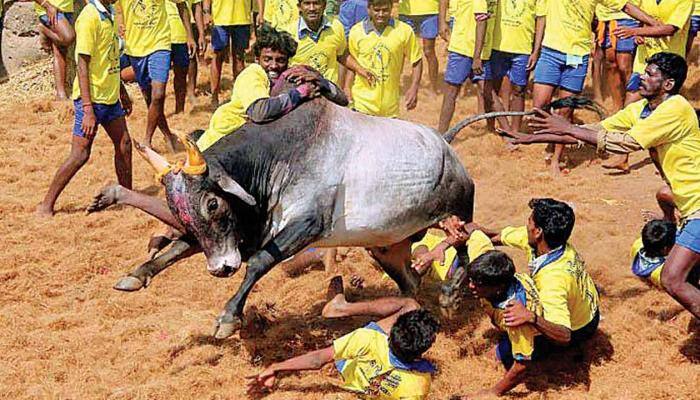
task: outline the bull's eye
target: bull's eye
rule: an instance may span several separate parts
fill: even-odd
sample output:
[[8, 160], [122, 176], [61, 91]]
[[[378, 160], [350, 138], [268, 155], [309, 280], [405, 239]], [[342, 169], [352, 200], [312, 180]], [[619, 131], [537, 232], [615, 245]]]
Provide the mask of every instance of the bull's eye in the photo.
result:
[[208, 213], [212, 213], [216, 211], [218, 208], [218, 203], [217, 199], [213, 198], [212, 198], [207, 201], [207, 209]]

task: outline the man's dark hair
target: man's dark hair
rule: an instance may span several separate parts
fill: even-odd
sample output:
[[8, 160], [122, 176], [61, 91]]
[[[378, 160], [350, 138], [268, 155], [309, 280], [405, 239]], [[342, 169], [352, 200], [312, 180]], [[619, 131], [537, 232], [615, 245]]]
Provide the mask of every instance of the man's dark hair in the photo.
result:
[[430, 348], [436, 339], [436, 335], [439, 329], [439, 322], [429, 311], [422, 309], [407, 312], [399, 317], [390, 332], [389, 345], [394, 355], [404, 362], [408, 363], [414, 361]]
[[532, 210], [532, 214], [535, 225], [543, 231], [544, 240], [551, 249], [555, 248], [566, 244], [573, 230], [575, 220], [575, 216], [573, 210], [568, 204], [549, 198], [533, 199], [529, 202], [529, 206]]
[[675, 224], [669, 221], [661, 220], [651, 220], [642, 228], [642, 241], [644, 246], [644, 250], [647, 256], [652, 257], [659, 257], [664, 256], [664, 249], [671, 247], [675, 244], [676, 231], [677, 229]]
[[289, 33], [281, 31], [278, 31], [265, 22], [257, 31], [257, 39], [254, 45], [253, 50], [256, 57], [259, 57], [263, 48], [268, 48], [285, 54], [290, 59], [296, 54], [297, 48], [297, 43]]
[[688, 67], [685, 59], [682, 57], [676, 54], [665, 52], [661, 52], [650, 57], [646, 60], [647, 64], [655, 64], [666, 79], [673, 79], [675, 82], [674, 86], [670, 92], [670, 94], [678, 94], [680, 91], [687, 77]]
[[372, 6], [379, 5], [388, 4], [393, 6], [393, 0], [368, 0], [368, 6]]
[[467, 277], [478, 286], [496, 286], [509, 284], [513, 279], [515, 272], [515, 266], [511, 258], [506, 254], [501, 251], [495, 250], [491, 250], [481, 255], [471, 262], [467, 267]]

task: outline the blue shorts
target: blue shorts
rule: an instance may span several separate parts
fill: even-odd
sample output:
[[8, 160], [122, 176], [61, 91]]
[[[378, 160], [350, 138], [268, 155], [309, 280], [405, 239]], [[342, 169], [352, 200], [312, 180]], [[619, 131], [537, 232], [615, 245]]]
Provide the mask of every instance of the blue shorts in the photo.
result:
[[250, 25], [236, 25], [234, 26], [214, 26], [211, 33], [211, 42], [213, 50], [217, 52], [224, 50], [232, 42], [234, 53], [238, 56], [242, 56], [249, 43], [250, 37]]
[[589, 59], [589, 55], [577, 57], [581, 61], [575, 65], [567, 65], [567, 54], [561, 52], [547, 47], [543, 47], [540, 57], [536, 65], [534, 74], [534, 82], [540, 84], [545, 84], [561, 88], [570, 92], [577, 94], [581, 93], [583, 89], [588, 68]]
[[[67, 20], [71, 25], [74, 23], [74, 13], [70, 12], [59, 12], [61, 11], [57, 12], [57, 18], [58, 20], [63, 19]], [[47, 27], [50, 27], [48, 18], [49, 17], [45, 14], [39, 16], [39, 19], [42, 24]]]
[[[93, 103], [93, 110], [98, 124], [104, 126], [117, 119], [125, 116], [126, 114], [118, 100], [115, 104], [109, 105]], [[84, 113], [82, 105], [83, 105], [81, 98], [74, 101], [74, 105], [75, 117], [73, 131], [73, 136], [83, 137], [85, 136], [81, 129]]]
[[131, 66], [131, 61], [128, 55], [124, 54], [122, 54], [119, 59], [120, 69], [121, 70], [122, 70]]
[[473, 59], [471, 58], [454, 52], [448, 51], [448, 56], [447, 65], [445, 71], [444, 80], [446, 83], [459, 86], [463, 84], [468, 79], [475, 81], [489, 80], [493, 79], [492, 68], [491, 62], [488, 60], [483, 61], [483, 70], [482, 74], [475, 76], [472, 72], [472, 67]]
[[[613, 46], [613, 40], [611, 40], [611, 34], [615, 29], [617, 27], [639, 27], [639, 23], [633, 19], [620, 19], [611, 21], [599, 22], [597, 37], [597, 41], [600, 47], [607, 50]], [[633, 37], [625, 39], [615, 38], [615, 51], [623, 53], [634, 53], [636, 50], [636, 45]]]
[[639, 90], [640, 89], [641, 81], [641, 76], [638, 72], [633, 72], [630, 77], [627, 83], [626, 90], [626, 91], [631, 92], [635, 92]]
[[686, 221], [678, 232], [676, 238], [676, 244], [691, 250], [696, 253], [700, 253], [700, 219], [692, 219], [687, 221]]
[[171, 44], [171, 59], [173, 67], [187, 68], [189, 65], [189, 52], [186, 44], [176, 43], [178, 44]]
[[167, 84], [171, 61], [171, 52], [168, 50], [158, 50], [144, 57], [137, 57], [129, 56], [131, 64], [134, 70], [136, 80], [142, 91], [150, 91], [152, 81], [163, 83]]
[[700, 16], [691, 16], [690, 22], [689, 37], [694, 38], [697, 36], [698, 32], [700, 32]]
[[432, 15], [399, 15], [399, 19], [403, 22], [407, 23], [420, 38], [425, 39], [435, 39], [438, 35], [438, 14]]
[[490, 62], [493, 73], [493, 79], [500, 80], [507, 75], [512, 84], [519, 86], [526, 86], [528, 82], [529, 72], [527, 71], [527, 67], [529, 59], [529, 55], [525, 54], [517, 54], [493, 50]]

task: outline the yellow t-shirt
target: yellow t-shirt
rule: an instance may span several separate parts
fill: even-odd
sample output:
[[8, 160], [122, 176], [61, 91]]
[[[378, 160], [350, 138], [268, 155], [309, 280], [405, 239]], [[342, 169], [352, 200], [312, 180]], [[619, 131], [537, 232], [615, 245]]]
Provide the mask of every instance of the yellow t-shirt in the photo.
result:
[[493, 15], [496, 13], [498, 4], [497, 0], [453, 0], [458, 2], [456, 10], [454, 24], [448, 48], [449, 51], [473, 58], [476, 35], [476, 25], [475, 14], [491, 14], [493, 17], [488, 18], [485, 38], [481, 54], [481, 60], [489, 60], [491, 56], [495, 19]]
[[[547, 262], [530, 273], [538, 292], [540, 300], [544, 309], [544, 316], [547, 321], [564, 326], [572, 330], [577, 330], [585, 326], [594, 318], [599, 306], [599, 295], [592, 279], [585, 269], [585, 264], [572, 245], [568, 244], [559, 251], [555, 250], [546, 255], [540, 257], [552, 258]], [[527, 229], [524, 225], [520, 227], [506, 227], [501, 233], [501, 241], [506, 246], [518, 248], [526, 251], [530, 267], [540, 259], [535, 259], [534, 250], [528, 245]]]
[[399, 14], [412, 16], [414, 15], [418, 16], [423, 15], [434, 15], [438, 14], [439, 10], [439, 0], [400, 0], [399, 7]]
[[170, 50], [170, 29], [165, 4], [166, 1], [170, 1], [178, 3], [184, 0], [117, 0], [117, 5], [121, 10], [125, 27], [125, 53], [130, 56], [137, 57], [143, 57], [159, 50]]
[[269, 98], [270, 94], [270, 81], [264, 69], [258, 64], [254, 64], [249, 65], [239, 74], [234, 83], [232, 90], [231, 100], [227, 103], [219, 107], [213, 114], [208, 128], [202, 136], [197, 140], [197, 145], [200, 151], [204, 151], [223, 137], [233, 132], [246, 123], [247, 119], [247, 109], [256, 101], [263, 98]]
[[690, 24], [690, 18], [694, 7], [693, 0], [664, 0], [659, 4], [654, 0], [642, 0], [641, 5], [641, 9], [654, 18], [665, 24], [673, 25], [679, 29], [672, 37], [653, 38], [647, 37], [644, 38], [644, 44], [638, 46], [634, 62], [633, 71], [642, 74], [646, 66], [646, 60], [653, 55], [662, 52], [670, 52], [685, 57], [686, 47]]
[[512, 300], [516, 300], [520, 302], [529, 310], [540, 316], [543, 316], [543, 309], [534, 281], [528, 275], [516, 272], [515, 277], [516, 281], [509, 289], [506, 300], [498, 304], [494, 304], [484, 299], [480, 301], [484, 306], [487, 313], [496, 327], [507, 334], [512, 346], [512, 354], [514, 359], [520, 361], [531, 360], [535, 345], [535, 337], [541, 333], [533, 326], [528, 324], [513, 328], [506, 325], [503, 315], [507, 304]]
[[[442, 264], [436, 261], [433, 262], [428, 276], [432, 281], [442, 282], [447, 280], [457, 257], [457, 250], [453, 247], [448, 247], [445, 253], [445, 259]], [[473, 261], [474, 259], [490, 250], [494, 249], [492, 242], [482, 231], [474, 231], [467, 242], [468, 254], [469, 260]], [[426, 247], [430, 252], [445, 239], [445, 237], [428, 232], [420, 241], [413, 243], [411, 248], [412, 252], [422, 246]]]
[[287, 32], [294, 36], [295, 32], [298, 28], [299, 14], [298, 4], [297, 0], [267, 0], [265, 4], [264, 15], [265, 20], [278, 30]]
[[672, 190], [675, 204], [682, 216], [686, 217], [700, 209], [700, 141], [700, 130], [697, 117], [693, 106], [683, 97], [678, 94], [669, 98], [656, 108], [647, 118], [642, 119], [641, 115], [647, 104], [647, 100], [641, 100], [629, 105], [614, 115], [602, 122], [602, 126], [609, 131], [625, 132], [631, 136], [645, 149], [655, 148], [658, 154], [658, 160]]
[[517, 54], [531, 54], [535, 37], [536, 17], [546, 16], [546, 0], [510, 0], [506, 1], [499, 1], [495, 19], [492, 48], [495, 50]]
[[294, 37], [298, 42], [298, 46], [296, 54], [290, 61], [290, 65], [305, 64], [317, 70], [327, 79], [338, 84], [339, 65], [338, 58], [344, 54], [347, 47], [347, 43], [343, 25], [335, 18], [329, 22], [327, 26], [323, 27], [321, 33], [316, 41], [306, 32], [301, 39], [299, 33], [299, 29], [296, 30]]
[[413, 65], [422, 59], [422, 49], [410, 25], [394, 19], [379, 35], [367, 19], [351, 28], [348, 40], [349, 51], [362, 67], [368, 69], [378, 78], [374, 86], [370, 86], [368, 81], [364, 77], [356, 76], [352, 87], [353, 105], [354, 109], [363, 113], [371, 115], [389, 117], [397, 117], [399, 113], [401, 75], [405, 58]]
[[[595, 13], [596, 18], [601, 22], [605, 22], [610, 21], [624, 19], [631, 19], [631, 17], [627, 14], [622, 11], [617, 11], [606, 6], [600, 4], [596, 6]], [[640, 7], [641, 1], [642, 0], [631, 0], [627, 2]]]
[[[187, 36], [186, 29], [180, 17], [177, 5], [171, 1], [166, 1], [165, 3], [170, 29], [170, 39], [172, 44], [183, 44], [187, 43]], [[192, 15], [190, 0], [184, 0]]]
[[596, 6], [600, 4], [608, 7], [614, 11], [622, 10], [628, 0], [547, 0], [546, 27], [543, 42], [543, 46], [574, 56], [584, 56], [591, 53], [593, 42], [592, 23]]
[[[81, 54], [90, 56], [90, 61], [88, 67], [90, 86], [90, 96], [93, 103], [112, 105], [119, 101], [120, 75], [119, 60], [120, 52], [118, 38], [114, 20], [101, 15], [95, 5], [87, 3], [77, 18], [75, 25], [76, 36], [75, 49], [76, 62]], [[81, 97], [77, 75], [74, 80], [72, 98], [77, 99]]]
[[694, 7], [693, 16], [700, 16], [700, 0], [695, 0], [694, 3]]
[[639, 252], [643, 249], [643, 243], [642, 238], [638, 238], [633, 244], [631, 250], [632, 268], [632, 272], [639, 277], [648, 280], [655, 286], [659, 288], [663, 288], [661, 282], [661, 276], [665, 263], [665, 257], [651, 258]]
[[251, 0], [212, 0], [212, 17], [214, 25], [219, 26], [252, 25], [252, 5]]
[[371, 323], [365, 327], [360, 328], [338, 339], [333, 342], [334, 357], [337, 368], [344, 380], [344, 388], [351, 391], [362, 394], [373, 399], [425, 399], [430, 391], [431, 375], [435, 370], [433, 365], [424, 359], [406, 365], [391, 354], [388, 341], [388, 335], [375, 323]]
[[[50, 4], [57, 8], [61, 12], [67, 12], [71, 13], [74, 12], [74, 0], [47, 0], [49, 4]], [[45, 8], [38, 4], [34, 3], [35, 11], [39, 17], [46, 14]], [[0, 15], [2, 15], [2, 11], [0, 11]]]

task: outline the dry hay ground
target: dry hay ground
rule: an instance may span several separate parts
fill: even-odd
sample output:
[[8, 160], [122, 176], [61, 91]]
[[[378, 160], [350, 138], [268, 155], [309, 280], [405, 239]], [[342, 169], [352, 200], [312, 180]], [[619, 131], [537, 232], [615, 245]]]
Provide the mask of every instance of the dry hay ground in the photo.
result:
[[[33, 207], [41, 200], [51, 177], [68, 152], [72, 119], [71, 106], [50, 102], [50, 91], [31, 101], [27, 90], [3, 90], [0, 118], [0, 218], [2, 222], [0, 268], [0, 398], [195, 398], [244, 399], [244, 376], [273, 361], [327, 345], [331, 340], [366, 322], [366, 319], [326, 322], [318, 316], [329, 276], [317, 268], [291, 278], [283, 269], [275, 269], [258, 284], [248, 303], [247, 314], [260, 316], [238, 336], [218, 343], [208, 336], [214, 317], [240, 284], [242, 272], [228, 280], [209, 277], [201, 254], [177, 265], [156, 278], [147, 290], [127, 295], [110, 289], [117, 279], [146, 259], [145, 246], [149, 235], [161, 229], [156, 221], [133, 209], [119, 208], [88, 217], [83, 212], [92, 195], [105, 183], [114, 181], [111, 142], [100, 131], [90, 162], [77, 176], [57, 203], [57, 215], [48, 221], [34, 218]], [[491, 225], [522, 224], [528, 214], [527, 202], [531, 197], [552, 196], [572, 203], [578, 218], [573, 238], [602, 292], [602, 320], [600, 333], [582, 354], [567, 353], [559, 360], [545, 363], [538, 374], [516, 389], [513, 396], [531, 398], [697, 398], [700, 379], [700, 336], [689, 315], [664, 294], [643, 284], [630, 274], [628, 252], [642, 225], [640, 210], [654, 208], [653, 192], [663, 183], [641, 153], [631, 158], [636, 167], [629, 176], [611, 176], [595, 164], [590, 150], [577, 150], [570, 153], [575, 167], [568, 177], [554, 182], [545, 171], [541, 145], [509, 153], [496, 138], [480, 126], [465, 130], [454, 145], [477, 183], [476, 220]], [[499, 364], [486, 356], [495, 339], [495, 332], [473, 303], [465, 304], [461, 317], [444, 322], [445, 329], [427, 356], [440, 366], [431, 397], [442, 400], [454, 393], [472, 392], [494, 383], [502, 374]], [[285, 378], [269, 399], [345, 399], [353, 397], [337, 388], [337, 376], [327, 367], [321, 374], [305, 373]], [[354, 249], [338, 269], [347, 277], [354, 272], [365, 276], [367, 287], [349, 292], [354, 299], [397, 293], [392, 283], [381, 280], [364, 253]], [[430, 125], [436, 125], [441, 98], [422, 88], [418, 110], [403, 117]], [[205, 126], [210, 112], [200, 105], [194, 113], [170, 117], [171, 127], [183, 131]], [[162, 196], [147, 165], [135, 155], [135, 187]], [[128, 121], [131, 132], [140, 139], [145, 125], [145, 109], [135, 93], [136, 112]], [[474, 97], [460, 99], [456, 114], [462, 117], [476, 113]], [[434, 305], [437, 290], [428, 288], [421, 300]], [[688, 86], [695, 97], [700, 79], [693, 75]], [[516, 253], [516, 261], [522, 269], [524, 257]], [[156, 134], [156, 144], [162, 148], [161, 135]], [[174, 109], [169, 99], [167, 111]]]

